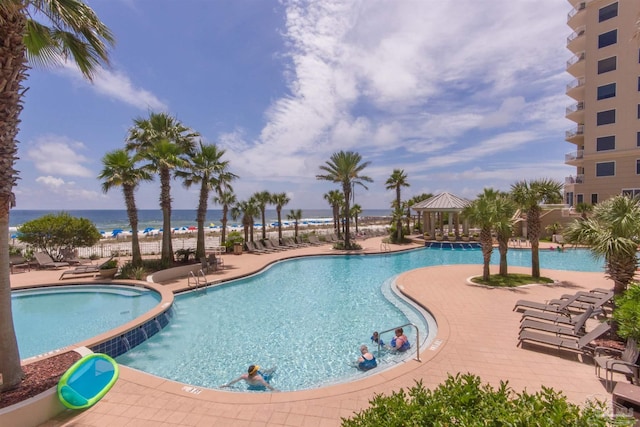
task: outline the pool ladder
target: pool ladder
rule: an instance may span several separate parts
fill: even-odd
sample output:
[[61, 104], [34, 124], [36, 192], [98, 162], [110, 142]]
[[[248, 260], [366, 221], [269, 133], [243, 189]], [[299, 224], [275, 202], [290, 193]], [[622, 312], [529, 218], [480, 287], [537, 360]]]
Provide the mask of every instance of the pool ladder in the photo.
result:
[[[189, 271], [188, 282], [188, 288], [194, 287], [197, 291], [199, 287], [206, 290], [207, 282], [206, 276], [202, 268], [195, 275], [193, 271]], [[202, 279], [202, 284], [201, 282]]]
[[[411, 323], [407, 323], [407, 324], [402, 325], [386, 330], [379, 332], [380, 337], [384, 333], [385, 333], [393, 331], [398, 328], [403, 328], [408, 326], [412, 326], [415, 329], [416, 333], [415, 347], [416, 351], [416, 355], [415, 360], [419, 362], [421, 362], [420, 357], [420, 346], [419, 333], [419, 329], [416, 324]], [[381, 348], [381, 346], [379, 342], [378, 344], [378, 352], [380, 352]]]
[[380, 245], [380, 251], [386, 253], [390, 252], [390, 248], [388, 243], [383, 241], [382, 241]]

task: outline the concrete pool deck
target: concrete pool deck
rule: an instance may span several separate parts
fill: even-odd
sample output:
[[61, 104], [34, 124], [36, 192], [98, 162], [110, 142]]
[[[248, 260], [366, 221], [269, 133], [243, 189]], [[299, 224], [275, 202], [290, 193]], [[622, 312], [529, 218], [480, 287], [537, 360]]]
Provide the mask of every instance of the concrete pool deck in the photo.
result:
[[[438, 324], [438, 332], [431, 346], [421, 349], [421, 362], [410, 360], [395, 368], [350, 383], [297, 392], [263, 393], [241, 393], [199, 388], [156, 377], [122, 366], [120, 378], [112, 390], [95, 406], [84, 412], [65, 412], [47, 422], [43, 426], [265, 426], [338, 426], [341, 419], [369, 406], [368, 401], [380, 393], [389, 394], [402, 388], [407, 389], [420, 379], [426, 387], [433, 388], [444, 381], [448, 374], [472, 372], [496, 387], [501, 380], [508, 380], [511, 387], [517, 391], [536, 392], [542, 385], [563, 391], [573, 403], [582, 403], [588, 398], [611, 399], [602, 382], [595, 376], [593, 366], [587, 358], [583, 363], [577, 355], [531, 345], [516, 347], [520, 314], [512, 311], [515, 301], [522, 298], [544, 301], [564, 294], [599, 287], [611, 288], [612, 284], [602, 273], [590, 273], [543, 270], [542, 274], [560, 281], [557, 285], [532, 286], [515, 289], [491, 289], [467, 284], [467, 278], [481, 273], [480, 265], [454, 265], [422, 268], [404, 273], [398, 278], [398, 284], [406, 294], [432, 312]], [[262, 255], [224, 255], [225, 270], [207, 276], [209, 280], [225, 280], [249, 274], [278, 259], [294, 256], [335, 253], [328, 244]], [[17, 288], [34, 284], [57, 282], [60, 271], [33, 271], [11, 275], [12, 286]], [[371, 238], [360, 242], [367, 253], [379, 252], [382, 247], [381, 238]], [[161, 285], [174, 291], [186, 288], [186, 278]], [[387, 245], [390, 252], [420, 246], [416, 245]], [[528, 268], [511, 267], [509, 272], [529, 272]]]

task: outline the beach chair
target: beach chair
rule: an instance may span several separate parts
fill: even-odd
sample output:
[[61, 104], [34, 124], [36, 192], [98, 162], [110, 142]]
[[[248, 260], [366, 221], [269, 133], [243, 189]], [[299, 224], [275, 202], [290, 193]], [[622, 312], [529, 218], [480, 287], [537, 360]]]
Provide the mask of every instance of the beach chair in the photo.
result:
[[[637, 363], [640, 352], [637, 342], [633, 339], [628, 339], [624, 351], [602, 347], [596, 347], [594, 353], [594, 362], [596, 375], [600, 376], [601, 369], [605, 368], [605, 385], [607, 391], [611, 391], [613, 383], [613, 374], [618, 373], [623, 374], [629, 378], [632, 378], [636, 384], [640, 376], [640, 367]], [[613, 352], [617, 357], [609, 353]]]
[[264, 246], [266, 250], [277, 251], [281, 251], [285, 250], [285, 248], [277, 247], [274, 246], [273, 242], [267, 239], [265, 239], [262, 243]]
[[15, 255], [11, 255], [9, 263], [10, 263], [10, 273], [13, 274], [15, 273], [15, 269], [21, 268], [24, 271], [29, 271], [30, 269], [30, 263], [24, 257]]
[[51, 269], [58, 269], [64, 267], [68, 267], [70, 263], [64, 262], [57, 262], [52, 259], [47, 253], [43, 252], [34, 253], [34, 257], [38, 265], [38, 268]]
[[325, 244], [325, 242], [320, 241], [318, 236], [314, 234], [312, 234], [308, 236], [308, 238], [309, 244], [313, 246], [317, 246]]
[[73, 250], [64, 248], [66, 249], [61, 249], [62, 261], [68, 263], [72, 265], [91, 264], [91, 259], [82, 259], [78, 257], [78, 253], [77, 249]]
[[112, 256], [106, 261], [100, 264], [86, 264], [77, 266], [72, 269], [67, 270], [63, 272], [59, 278], [60, 281], [69, 277], [86, 276], [94, 276], [98, 275], [100, 270], [102, 266], [112, 261], [114, 257]]
[[534, 309], [542, 311], [546, 311], [558, 313], [562, 312], [567, 311], [567, 307], [576, 300], [578, 299], [579, 295], [577, 294], [565, 299], [554, 299], [546, 303], [539, 302], [527, 300], [518, 300], [514, 306], [513, 311], [517, 311], [529, 309]]
[[253, 242], [254, 246], [259, 250], [261, 250], [267, 253], [277, 252], [278, 250], [271, 248], [266, 247], [260, 240], [258, 240]]
[[246, 243], [247, 249], [250, 253], [261, 254], [267, 253], [267, 251], [262, 249], [257, 248], [254, 242], [250, 241], [247, 241]]
[[601, 323], [593, 330], [580, 337], [574, 336], [558, 336], [530, 330], [522, 330], [519, 335], [518, 347], [524, 342], [532, 342], [538, 344], [542, 344], [554, 347], [561, 350], [573, 351], [583, 353], [591, 352], [594, 348], [591, 344], [592, 341], [607, 333], [612, 328], [606, 323]]
[[562, 324], [552, 323], [531, 318], [523, 320], [520, 325], [520, 330], [530, 329], [552, 333], [558, 335], [577, 336], [584, 335], [584, 327], [587, 320], [593, 315], [593, 308], [589, 307], [585, 312], [575, 317], [573, 322], [569, 324]]
[[295, 237], [295, 241], [298, 245], [300, 247], [306, 247], [311, 246], [307, 241], [306, 243], [302, 237], [302, 236]]

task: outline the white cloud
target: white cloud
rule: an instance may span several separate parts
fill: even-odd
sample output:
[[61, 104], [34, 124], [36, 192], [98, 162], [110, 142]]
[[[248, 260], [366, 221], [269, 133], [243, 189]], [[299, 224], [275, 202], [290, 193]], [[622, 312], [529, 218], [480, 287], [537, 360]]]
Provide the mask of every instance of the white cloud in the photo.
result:
[[65, 137], [53, 135], [43, 136], [28, 144], [27, 155], [27, 159], [33, 162], [36, 170], [45, 173], [67, 176], [94, 177], [96, 174], [84, 165], [93, 162], [81, 153], [87, 149], [84, 144]]
[[54, 188], [54, 189], [61, 188], [65, 183], [66, 182], [62, 179], [51, 176], [41, 176], [37, 178], [36, 179], [36, 183], [37, 182], [44, 185], [44, 186]]
[[78, 83], [84, 85], [88, 85], [98, 93], [112, 99], [125, 103], [141, 110], [166, 111], [169, 107], [152, 93], [149, 91], [136, 86], [124, 72], [117, 70], [111, 71], [104, 68], [100, 68], [96, 71], [92, 82], [88, 82], [82, 75], [76, 65], [66, 61], [62, 69], [64, 74], [71, 76]]

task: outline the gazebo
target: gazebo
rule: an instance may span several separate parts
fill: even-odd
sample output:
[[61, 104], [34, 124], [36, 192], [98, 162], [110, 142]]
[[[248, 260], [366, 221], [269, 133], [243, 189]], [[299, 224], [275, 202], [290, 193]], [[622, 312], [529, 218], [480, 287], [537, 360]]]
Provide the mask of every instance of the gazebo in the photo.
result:
[[[447, 232], [453, 232], [458, 240], [460, 233], [460, 213], [472, 201], [457, 196], [447, 192], [444, 192], [411, 206], [412, 209], [422, 215], [425, 233], [426, 231], [432, 236], [436, 236], [436, 230], [440, 231], [444, 236], [444, 214], [448, 212], [448, 228]], [[469, 225], [467, 220], [464, 219], [462, 233], [468, 233]]]

